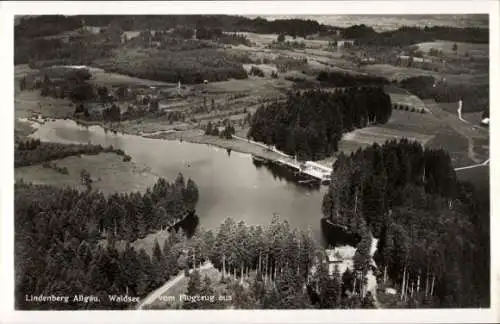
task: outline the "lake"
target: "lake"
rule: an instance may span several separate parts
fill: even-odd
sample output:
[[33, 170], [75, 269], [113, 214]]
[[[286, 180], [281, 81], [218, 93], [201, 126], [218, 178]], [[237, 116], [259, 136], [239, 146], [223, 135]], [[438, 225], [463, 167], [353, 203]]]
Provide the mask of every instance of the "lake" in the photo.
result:
[[131, 156], [133, 161], [150, 167], [152, 173], [172, 181], [180, 171], [186, 179], [191, 178], [198, 184], [200, 195], [197, 210], [201, 227], [216, 229], [227, 217], [231, 217], [237, 222], [243, 219], [247, 224], [260, 225], [268, 225], [275, 212], [283, 220], [287, 219], [292, 227], [303, 229], [310, 228], [314, 238], [321, 241], [322, 237], [320, 220], [322, 216], [321, 207], [323, 195], [327, 190], [326, 186], [318, 186], [314, 187], [302, 185], [296, 182], [293, 175], [288, 171], [278, 167], [263, 165], [255, 162], [250, 155], [206, 145], [185, 142], [146, 138], [138, 136], [106, 132], [99, 126], [83, 127], [70, 120], [47, 121], [32, 136], [43, 141], [63, 143], [98, 144], [122, 149]]
[[[253, 160], [250, 155], [203, 144], [140, 137], [135, 135], [107, 133], [99, 126], [83, 127], [70, 120], [47, 121], [32, 136], [43, 141], [84, 144], [90, 143], [119, 148], [131, 155], [134, 162], [151, 168], [151, 172], [170, 181], [174, 180], [180, 171], [186, 179], [191, 178], [198, 184], [200, 195], [197, 210], [201, 227], [216, 229], [227, 217], [231, 217], [237, 222], [242, 220], [249, 224], [267, 226], [274, 214], [278, 214], [282, 220], [287, 220], [293, 228], [310, 229], [314, 238], [324, 243], [320, 220], [322, 216], [321, 208], [323, 195], [327, 192], [327, 186], [312, 186], [299, 184], [293, 173], [273, 164], [264, 165]], [[479, 190], [489, 192], [489, 166], [457, 171], [458, 180], [472, 181]]]

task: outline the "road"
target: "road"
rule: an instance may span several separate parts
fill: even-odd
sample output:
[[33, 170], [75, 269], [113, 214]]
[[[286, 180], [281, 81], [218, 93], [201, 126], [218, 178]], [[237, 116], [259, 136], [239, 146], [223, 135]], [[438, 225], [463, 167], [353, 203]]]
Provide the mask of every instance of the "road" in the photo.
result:
[[455, 168], [454, 170], [457, 171], [468, 169], [484, 166], [490, 165], [489, 164], [490, 159], [487, 159], [487, 160], [481, 163], [468, 166], [464, 167]]
[[[162, 286], [157, 289], [151, 293], [138, 304], [136, 309], [141, 310], [146, 306], [153, 303], [155, 301], [169, 289], [181, 281], [185, 276], [184, 271], [181, 271], [177, 276], [173, 278], [168, 281]], [[207, 270], [214, 267], [211, 262], [207, 261], [197, 270]], [[190, 273], [192, 273], [194, 269], [190, 269]]]

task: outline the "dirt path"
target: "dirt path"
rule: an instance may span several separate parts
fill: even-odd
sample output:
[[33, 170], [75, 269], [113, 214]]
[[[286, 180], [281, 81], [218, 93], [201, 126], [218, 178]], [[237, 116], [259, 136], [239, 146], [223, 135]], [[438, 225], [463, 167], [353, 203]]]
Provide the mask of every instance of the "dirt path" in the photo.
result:
[[[155, 301], [163, 294], [169, 289], [181, 281], [185, 276], [184, 271], [180, 271], [178, 275], [165, 283], [165, 284], [154, 291], [140, 302], [137, 307], [138, 310], [143, 310], [144, 306], [147, 306]], [[213, 268], [213, 264], [208, 261], [201, 266], [198, 270], [207, 270]], [[194, 269], [190, 269], [189, 272], [192, 273]]]

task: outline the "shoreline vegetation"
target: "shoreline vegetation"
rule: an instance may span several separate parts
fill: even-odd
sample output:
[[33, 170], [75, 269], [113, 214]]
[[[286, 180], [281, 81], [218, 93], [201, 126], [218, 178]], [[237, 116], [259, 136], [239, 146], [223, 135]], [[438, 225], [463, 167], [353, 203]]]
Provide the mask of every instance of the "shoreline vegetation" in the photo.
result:
[[78, 156], [83, 154], [88, 155], [96, 155], [100, 153], [114, 153], [123, 157], [123, 161], [126, 162], [130, 161], [131, 157], [122, 150], [113, 148], [113, 146], [104, 147], [100, 145], [86, 144], [66, 144], [46, 142], [42, 142], [38, 139], [29, 138], [25, 140], [21, 139], [16, 142], [14, 153], [14, 168], [33, 165], [62, 159], [71, 156]]

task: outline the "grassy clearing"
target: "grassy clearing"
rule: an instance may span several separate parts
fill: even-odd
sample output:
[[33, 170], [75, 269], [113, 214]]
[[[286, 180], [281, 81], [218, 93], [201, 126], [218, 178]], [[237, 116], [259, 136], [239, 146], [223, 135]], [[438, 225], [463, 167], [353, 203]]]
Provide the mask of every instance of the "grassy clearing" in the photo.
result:
[[70, 116], [74, 113], [74, 108], [71, 102], [66, 99], [58, 99], [50, 97], [42, 97], [39, 90], [34, 90], [32, 91], [27, 91], [17, 92], [15, 96], [15, 101], [14, 105], [16, 118], [27, 118], [33, 116], [31, 115], [41, 113], [44, 117], [57, 118], [65, 118]]
[[[393, 111], [390, 119], [387, 124], [360, 129], [344, 134], [343, 138], [339, 144], [339, 150], [347, 154], [349, 154], [361, 148], [362, 149], [375, 143], [382, 144], [388, 140], [406, 138], [411, 140], [415, 140], [423, 144], [429, 143], [442, 128], [444, 124], [433, 116], [429, 114], [424, 114], [401, 111]], [[326, 165], [335, 160], [333, 158], [323, 160]], [[467, 154], [467, 147], [465, 147], [465, 154]]]
[[124, 162], [123, 157], [112, 153], [105, 153], [96, 155], [83, 155], [80, 157], [75, 156], [53, 161], [58, 167], [67, 167], [69, 174], [65, 175], [49, 168], [44, 168], [41, 164], [25, 167], [15, 168], [15, 178], [17, 182], [22, 179], [27, 182], [32, 182], [35, 184], [43, 184], [52, 185], [60, 187], [69, 186], [81, 190], [85, 189], [80, 180], [80, 172], [83, 168], [89, 171], [93, 180], [93, 188], [102, 191], [106, 194], [136, 191], [144, 191], [151, 186], [157, 181], [157, 176], [153, 174], [145, 167], [139, 166], [132, 162]]
[[89, 83], [104, 86], [118, 86], [122, 85], [139, 86], [162, 86], [173, 87], [177, 84], [139, 78], [117, 73], [107, 72], [102, 69], [98, 68], [91, 68], [92, 77]]
[[489, 138], [473, 138], [472, 141], [474, 147], [474, 151], [477, 157], [482, 161], [484, 161], [488, 159], [490, 155], [489, 151], [490, 147]]
[[18, 140], [25, 139], [25, 138], [36, 130], [34, 127], [32, 127], [30, 122], [26, 122], [22, 121], [16, 119], [15, 122], [14, 129], [16, 142]]
[[427, 110], [424, 103], [423, 103], [421, 99], [414, 95], [409, 94], [393, 93], [388, 93], [391, 98], [391, 102], [394, 104], [409, 106], [411, 108], [409, 109], [414, 108], [418, 110], [422, 109]]
[[233, 80], [218, 82], [209, 83], [207, 86], [207, 93], [211, 94], [220, 93], [249, 92], [258, 92], [263, 96], [267, 94], [272, 94], [280, 91], [284, 91], [292, 86], [293, 82], [285, 80], [277, 79], [271, 79], [255, 77], [244, 80]]
[[452, 127], [447, 126], [439, 130], [439, 131], [433, 139], [426, 143], [426, 147], [430, 148], [439, 149], [444, 149], [449, 153], [452, 163], [453, 167], [459, 167], [471, 165], [475, 163], [468, 155], [469, 145], [468, 139], [464, 136], [455, 131]]
[[[154, 233], [149, 234], [145, 237], [141, 239], [137, 239], [129, 245], [138, 252], [143, 248], [147, 254], [152, 258], [155, 241], [157, 241], [161, 247], [164, 245], [164, 241], [169, 237], [169, 232], [166, 230], [161, 230]], [[129, 241], [119, 240], [115, 242], [115, 247], [119, 252], [125, 251]], [[98, 242], [98, 246], [99, 245], [104, 248], [107, 247], [107, 240], [103, 239]]]
[[416, 68], [403, 67], [386, 64], [373, 64], [371, 65], [367, 65], [362, 68], [362, 71], [371, 74], [384, 77], [392, 81], [401, 81], [401, 80], [409, 77], [426, 76], [432, 76], [437, 79], [445, 77], [448, 83], [453, 84], [468, 84], [472, 85], [485, 84], [489, 84], [489, 76], [486, 70], [485, 73], [471, 73], [449, 74], [450, 73], [443, 74], [433, 71]]
[[[236, 32], [239, 34], [244, 35], [253, 43], [257, 46], [266, 46], [270, 44], [274, 41], [277, 41], [278, 34], [260, 34], [248, 32]], [[289, 35], [285, 36], [285, 41], [294, 42], [294, 41], [299, 42], [304, 42], [307, 48], [320, 48], [328, 46], [328, 41], [324, 40], [315, 40], [305, 39], [302, 37], [298, 37], [294, 38]]]
[[443, 125], [444, 123], [431, 114], [424, 114], [405, 111], [394, 111], [393, 109], [391, 117], [388, 123], [382, 126], [385, 128], [403, 131], [407, 131], [416, 133], [420, 133], [426, 135], [435, 135]]
[[470, 182], [474, 185], [476, 189], [485, 194], [488, 195], [490, 194], [490, 173], [489, 166], [482, 166], [473, 168], [457, 171], [457, 178], [461, 181], [466, 181]]
[[431, 111], [433, 115], [445, 122], [458, 132], [463, 135], [469, 138], [473, 138], [477, 137], [482, 138], [488, 138], [489, 134], [488, 130], [481, 127], [472, 124], [466, 123], [458, 119], [456, 111], [451, 113], [446, 110], [453, 110], [453, 106], [457, 107], [455, 103], [430, 103], [426, 105]]
[[481, 123], [482, 119], [482, 112], [476, 112], [472, 113], [462, 113], [462, 115], [463, 119], [464, 119], [475, 125], [479, 125]]
[[414, 68], [401, 67], [387, 64], [373, 64], [371, 65], [367, 65], [362, 69], [367, 73], [384, 77], [390, 80], [395, 80], [399, 81], [406, 78], [414, 76], [422, 76], [422, 75], [438, 77], [440, 75], [436, 72], [422, 69]]
[[274, 71], [275, 73], [277, 70], [277, 69], [275, 65], [267, 64], [243, 64], [243, 68], [249, 73], [252, 67], [254, 66], [260, 69], [264, 72], [265, 76], [265, 77], [269, 78], [270, 77], [272, 72]]
[[409, 131], [386, 128], [382, 126], [374, 126], [355, 130], [351, 132], [344, 134], [343, 139], [349, 142], [357, 142], [355, 143], [370, 145], [374, 143], [382, 144], [389, 140], [405, 138], [417, 141], [423, 144], [430, 140], [434, 136], [420, 133], [414, 132]]

